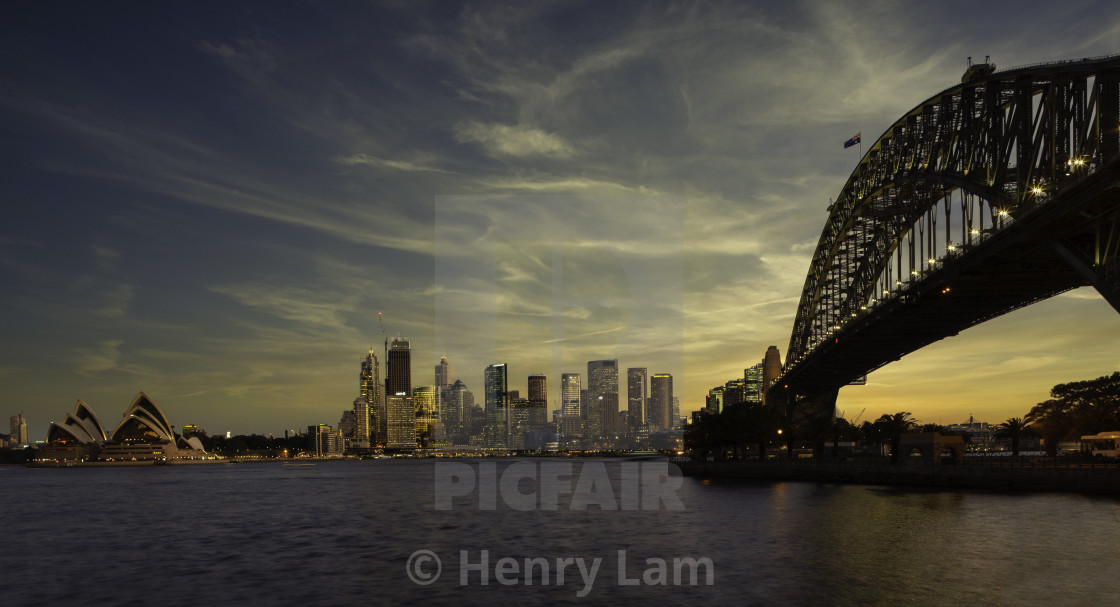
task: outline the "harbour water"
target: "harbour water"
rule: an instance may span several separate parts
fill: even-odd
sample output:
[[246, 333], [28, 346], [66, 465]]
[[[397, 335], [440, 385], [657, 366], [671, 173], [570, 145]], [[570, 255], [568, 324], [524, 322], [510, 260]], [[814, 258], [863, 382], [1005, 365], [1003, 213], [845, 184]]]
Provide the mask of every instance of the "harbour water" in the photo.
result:
[[[146, 468], [35, 469], [0, 467], [5, 529], [0, 561], [6, 605], [386, 605], [390, 604], [523, 605], [606, 604], [622, 605], [779, 604], [898, 605], [1090, 605], [1111, 602], [1120, 572], [1120, 500], [1071, 494], [1016, 495], [808, 483], [682, 479], [676, 492], [684, 509], [632, 510], [571, 509], [570, 495], [562, 495], [557, 510], [516, 511], [498, 499], [495, 509], [478, 508], [477, 495], [455, 498], [449, 510], [437, 510], [434, 487], [437, 460], [380, 460], [295, 466], [278, 463]], [[715, 576], [709, 586], [702, 566], [694, 586], [686, 568], [678, 586], [672, 578], [673, 559], [710, 559]], [[441, 561], [439, 578], [425, 586], [411, 580], [408, 566], [425, 582], [437, 570], [433, 561], [418, 565], [412, 555], [426, 549]], [[621, 466], [617, 461], [576, 460], [574, 477], [588, 464], [605, 467], [617, 492]], [[661, 559], [668, 564], [667, 585], [648, 585], [643, 575]], [[524, 579], [525, 558], [548, 560], [548, 573]], [[571, 558], [563, 584], [557, 578], [557, 559]], [[589, 586], [585, 579], [595, 558], [602, 559]], [[463, 554], [468, 565], [464, 586], [460, 574]], [[497, 562], [505, 557], [507, 570], [496, 574]], [[516, 460], [498, 460], [498, 473]], [[589, 567], [581, 575], [576, 558]]]

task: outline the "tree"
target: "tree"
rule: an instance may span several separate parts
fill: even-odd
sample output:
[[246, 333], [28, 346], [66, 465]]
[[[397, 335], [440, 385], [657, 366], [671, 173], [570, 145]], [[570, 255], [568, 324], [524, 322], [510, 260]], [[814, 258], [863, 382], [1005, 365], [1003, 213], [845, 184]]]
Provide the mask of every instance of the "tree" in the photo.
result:
[[1031, 424], [1018, 417], [1013, 417], [1000, 424], [997, 428], [997, 436], [1003, 436], [1011, 439], [1012, 445], [1013, 456], [1018, 456], [1020, 448], [1020, 439], [1031, 432]]
[[1058, 399], [1051, 399], [1033, 406], [1024, 419], [1032, 424], [1045, 441], [1047, 453], [1050, 457], [1056, 457], [1058, 443], [1069, 438], [1075, 434], [1073, 422], [1073, 413], [1068, 403]]
[[892, 454], [892, 463], [898, 463], [900, 458], [899, 445], [902, 434], [913, 431], [917, 425], [917, 420], [913, 419], [910, 412], [898, 412], [890, 415], [885, 414], [875, 421], [873, 425], [883, 442], [890, 442]]

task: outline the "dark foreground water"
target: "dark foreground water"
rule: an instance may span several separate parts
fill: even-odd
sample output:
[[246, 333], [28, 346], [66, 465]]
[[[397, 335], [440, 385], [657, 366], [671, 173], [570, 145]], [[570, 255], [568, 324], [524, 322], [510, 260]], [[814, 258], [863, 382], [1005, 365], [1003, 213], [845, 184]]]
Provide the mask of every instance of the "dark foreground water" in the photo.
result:
[[[570, 495], [561, 495], [558, 511], [514, 511], [497, 498], [497, 510], [479, 509], [477, 494], [453, 500], [451, 510], [435, 510], [433, 460], [323, 462], [313, 466], [262, 464], [135, 468], [35, 469], [1, 467], [3, 537], [0, 559], [3, 605], [543, 605], [566, 604], [665, 605], [753, 604], [762, 605], [1113, 605], [1120, 572], [1120, 500], [1059, 494], [1017, 495], [909, 490], [802, 483], [746, 483], [685, 478], [677, 492], [684, 510], [631, 511], [571, 510]], [[436, 572], [434, 561], [409, 557], [423, 548], [442, 560], [441, 577], [426, 587], [411, 581], [407, 568], [411, 563], [420, 579]], [[476, 567], [460, 585], [460, 551], [466, 550], [468, 564], [480, 564], [487, 550], [487, 586]], [[697, 558], [697, 586], [685, 566], [678, 586], [672, 580], [674, 559]], [[619, 461], [606, 461], [605, 466], [622, 504]], [[524, 559], [546, 559], [550, 569], [543, 575], [539, 561], [527, 586]], [[666, 585], [647, 585], [659, 572], [657, 558], [666, 562]], [[714, 584], [707, 585], [704, 557], [713, 563]], [[570, 558], [560, 585], [556, 560]], [[602, 559], [590, 585], [591, 574], [595, 557]], [[512, 461], [497, 462], [498, 473]]]

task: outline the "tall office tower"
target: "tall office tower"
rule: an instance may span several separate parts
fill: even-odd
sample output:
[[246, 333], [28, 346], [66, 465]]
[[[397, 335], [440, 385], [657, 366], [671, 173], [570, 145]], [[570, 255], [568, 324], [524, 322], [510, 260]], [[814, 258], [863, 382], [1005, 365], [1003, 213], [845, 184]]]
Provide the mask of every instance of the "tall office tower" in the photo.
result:
[[386, 395], [403, 394], [407, 396], [412, 393], [411, 374], [410, 345], [408, 340], [402, 337], [396, 337], [391, 342], [387, 357], [386, 386]]
[[632, 435], [640, 432], [642, 426], [648, 424], [645, 404], [648, 396], [647, 387], [647, 368], [628, 368], [627, 373], [627, 398], [628, 416]]
[[532, 432], [530, 418], [531, 408], [529, 399], [517, 398], [511, 396], [509, 400], [509, 410], [511, 430], [509, 447], [513, 449], [523, 449], [527, 447], [526, 435]]
[[765, 393], [777, 379], [781, 376], [782, 370], [782, 365], [779, 351], [776, 346], [770, 345], [763, 360], [763, 383], [762, 387], [763, 399], [765, 405]]
[[673, 396], [672, 375], [664, 374], [654, 374], [650, 379], [650, 431], [655, 432], [671, 430], [673, 426], [671, 421], [673, 404], [672, 400]]
[[562, 392], [561, 397], [562, 419], [561, 428], [564, 438], [573, 438], [581, 435], [581, 375], [577, 373], [564, 373], [562, 377]]
[[387, 433], [385, 447], [389, 450], [406, 450], [411, 451], [417, 447], [416, 436], [416, 416], [412, 397], [405, 393], [395, 393], [386, 397], [387, 408]]
[[26, 420], [21, 412], [17, 415], [10, 418], [10, 426], [9, 445], [14, 448], [23, 446], [28, 444], [28, 432]]
[[[354, 400], [353, 407], [353, 413], [355, 421], [355, 427], [354, 434], [355, 446], [362, 448], [367, 448], [371, 446], [371, 434], [370, 425], [371, 415], [369, 402], [367, 398], [360, 397]], [[375, 386], [379, 392], [381, 386]]]
[[744, 370], [744, 392], [743, 396], [744, 402], [753, 403], [762, 403], [763, 370], [764, 366], [761, 362], [757, 364]]
[[[617, 398], [618, 390], [618, 367], [617, 360], [600, 360], [587, 362], [588, 376], [588, 391], [591, 405], [588, 412], [588, 428], [590, 436], [613, 436], [616, 432], [618, 402]], [[609, 394], [614, 394], [614, 412], [609, 419], [605, 415], [605, 408], [610, 400], [605, 397]], [[607, 433], [607, 426], [612, 431]]]
[[547, 377], [542, 374], [534, 374], [528, 376], [529, 423], [532, 431], [545, 431], [547, 424]]
[[432, 430], [432, 425], [440, 422], [440, 414], [438, 404], [436, 386], [422, 386], [416, 388], [413, 393], [413, 403], [415, 410], [415, 427], [416, 439], [420, 445], [426, 447], [431, 446]]
[[456, 380], [446, 391], [446, 397], [442, 400], [440, 413], [449, 439], [453, 444], [465, 445], [469, 444], [469, 421], [467, 417], [471, 408], [474, 404], [474, 396], [461, 380]]
[[505, 363], [489, 365], [484, 371], [484, 400], [486, 424], [484, 428], [484, 442], [486, 447], [508, 447], [509, 441], [510, 419], [508, 413], [508, 369]]
[[671, 426], [673, 430], [677, 430], [683, 428], [683, 421], [680, 412], [680, 405], [678, 397], [674, 396], [672, 399], [672, 413]]
[[613, 446], [616, 440], [622, 433], [619, 426], [619, 396], [617, 392], [607, 392], [602, 394], [598, 398], [598, 402], [600, 410], [601, 430], [601, 436], [607, 446]]
[[718, 386], [710, 389], [705, 401], [705, 410], [711, 414], [719, 414], [723, 406], [724, 388], [723, 386]]
[[440, 362], [435, 367], [435, 388], [441, 392], [446, 390], [455, 382], [453, 366], [449, 364], [446, 356], [442, 356]]
[[369, 441], [369, 445], [384, 444], [385, 440], [385, 404], [382, 399], [383, 393], [380, 377], [379, 362], [371, 347], [361, 365], [359, 399], [365, 399], [368, 405], [368, 413], [363, 436]]
[[454, 371], [453, 366], [449, 364], [446, 356], [442, 356], [439, 364], [435, 365], [434, 374], [437, 404], [441, 412], [441, 421], [442, 415], [443, 404], [447, 397], [449, 389], [454, 382]]

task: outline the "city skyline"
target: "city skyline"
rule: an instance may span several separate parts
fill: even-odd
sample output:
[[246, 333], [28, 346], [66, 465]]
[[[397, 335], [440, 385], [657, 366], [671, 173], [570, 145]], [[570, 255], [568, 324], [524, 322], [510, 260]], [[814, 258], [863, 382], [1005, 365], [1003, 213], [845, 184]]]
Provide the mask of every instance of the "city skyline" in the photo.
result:
[[[356, 398], [355, 362], [369, 350], [384, 368], [383, 336], [407, 335], [415, 386], [431, 384], [426, 370], [446, 354], [481, 402], [485, 366], [508, 360], [510, 388], [524, 391], [531, 372], [550, 376], [548, 409], [561, 408], [562, 373], [583, 374], [587, 361], [606, 360], [671, 375], [683, 416], [703, 406], [709, 389], [741, 376], [774, 344], [784, 358], [800, 291], [828, 207], [859, 158], [842, 144], [858, 132], [867, 143], [925, 98], [958, 82], [968, 59], [990, 56], [999, 68], [1120, 52], [1120, 7], [1101, 2], [984, 6], [841, 3], [598, 5], [296, 6], [284, 11], [249, 3], [214, 16], [203, 6], [164, 6], [117, 16], [87, 5], [15, 7], [2, 24], [5, 220], [0, 228], [0, 314], [6, 345], [0, 353], [0, 409], [25, 415], [33, 441], [78, 397], [100, 409], [142, 389], [180, 420], [222, 433], [276, 432], [335, 420]], [[1082, 288], [972, 328], [872, 372], [866, 385], [842, 388], [836, 409], [866, 419], [901, 410], [934, 424], [1021, 416], [1056, 384], [1107, 375], [1120, 367], [1120, 318], [1097, 293]]]

